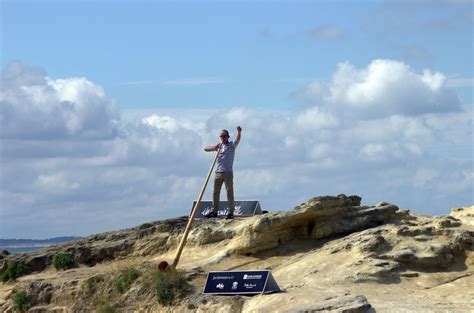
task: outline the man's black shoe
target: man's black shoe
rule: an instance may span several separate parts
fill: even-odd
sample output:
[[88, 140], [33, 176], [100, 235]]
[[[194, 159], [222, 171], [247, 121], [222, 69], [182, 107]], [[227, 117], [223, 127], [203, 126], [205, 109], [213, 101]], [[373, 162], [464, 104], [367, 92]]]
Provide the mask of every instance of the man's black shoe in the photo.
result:
[[226, 219], [233, 219], [234, 218], [234, 214], [230, 213], [228, 215], [227, 213]]
[[204, 218], [215, 218], [217, 217], [217, 213], [211, 212], [210, 212], [204, 216], [206, 217]]

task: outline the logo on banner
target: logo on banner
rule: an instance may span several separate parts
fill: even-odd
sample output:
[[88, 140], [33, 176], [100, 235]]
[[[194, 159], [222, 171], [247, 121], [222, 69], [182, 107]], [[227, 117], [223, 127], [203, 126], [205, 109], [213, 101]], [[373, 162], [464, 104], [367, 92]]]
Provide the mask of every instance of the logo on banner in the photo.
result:
[[262, 275], [251, 275], [245, 274], [243, 277], [244, 280], [249, 279], [262, 279]]
[[[235, 201], [235, 205], [234, 216], [250, 216], [262, 214], [262, 210], [259, 201], [247, 201]], [[213, 211], [213, 201], [201, 201], [198, 207], [198, 217], [203, 218], [207, 214]], [[229, 210], [227, 201], [220, 201], [219, 203], [218, 216], [224, 216], [228, 214]], [[196, 201], [193, 202], [193, 208], [196, 204]]]
[[229, 280], [234, 279], [234, 276], [232, 275], [230, 276], [214, 276], [212, 280], [217, 280], [215, 279], [222, 280]]
[[224, 284], [220, 283], [216, 285], [216, 288], [219, 289], [224, 289]]
[[[243, 215], [242, 206], [238, 205], [236, 205], [234, 211], [234, 215], [240, 216], [238, 215]], [[206, 208], [202, 210], [201, 214], [204, 216], [212, 212], [213, 208], [211, 207], [206, 207]], [[218, 210], [218, 215], [227, 215], [229, 212], [228, 208], [222, 210]]]
[[234, 281], [231, 288], [232, 290], [236, 290], [238, 287], [238, 282]]

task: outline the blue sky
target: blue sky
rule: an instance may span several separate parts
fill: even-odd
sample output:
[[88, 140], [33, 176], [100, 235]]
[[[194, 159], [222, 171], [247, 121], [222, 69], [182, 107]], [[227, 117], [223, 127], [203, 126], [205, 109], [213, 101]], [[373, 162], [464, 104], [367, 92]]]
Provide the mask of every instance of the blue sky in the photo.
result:
[[202, 146], [215, 141], [220, 128], [233, 130], [239, 124], [245, 129], [235, 164], [236, 198], [261, 200], [264, 209], [286, 210], [313, 196], [344, 193], [362, 195], [365, 205], [385, 201], [425, 214], [447, 214], [452, 207], [474, 204], [473, 135], [473, 2], [459, 0], [415, 1], [5, 1], [1, 1], [1, 56], [2, 78], [1, 144], [0, 237], [39, 238], [63, 235], [82, 235], [139, 224], [145, 221], [185, 214], [198, 192], [211, 158], [202, 152]]
[[[347, 1], [258, 1], [254, 2], [210, 1], [197, 2], [107, 1], [2, 1], [2, 65], [17, 58], [25, 63], [44, 67], [52, 77], [68, 77], [83, 76], [103, 86], [122, 108], [148, 107], [227, 107], [235, 105], [278, 107], [285, 108], [295, 105], [287, 95], [303, 83], [313, 79], [328, 80], [339, 62], [348, 61], [357, 66], [364, 66], [374, 58], [404, 60], [417, 70], [428, 68], [442, 72], [449, 76], [472, 77], [472, 5], [466, 4], [450, 5], [448, 1], [418, 2]], [[186, 81], [203, 82], [198, 85], [185, 85]], [[177, 84], [159, 84], [174, 80]], [[460, 91], [464, 97], [470, 96], [464, 91]], [[324, 35], [332, 28], [334, 33]]]

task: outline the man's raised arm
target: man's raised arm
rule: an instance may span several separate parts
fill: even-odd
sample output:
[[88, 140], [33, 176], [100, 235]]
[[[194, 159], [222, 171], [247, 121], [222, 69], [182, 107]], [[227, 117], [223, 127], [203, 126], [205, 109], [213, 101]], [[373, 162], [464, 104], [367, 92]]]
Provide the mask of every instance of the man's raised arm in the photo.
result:
[[237, 135], [235, 140], [236, 142], [240, 142], [242, 129], [240, 126], [237, 126]]

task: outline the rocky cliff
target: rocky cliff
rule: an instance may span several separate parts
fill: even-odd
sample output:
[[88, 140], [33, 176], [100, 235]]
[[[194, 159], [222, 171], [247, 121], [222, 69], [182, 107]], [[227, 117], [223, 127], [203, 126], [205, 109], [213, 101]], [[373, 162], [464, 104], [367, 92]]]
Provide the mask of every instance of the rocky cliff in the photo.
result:
[[[186, 282], [172, 302], [164, 304], [152, 278], [159, 260], [171, 261], [187, 221], [187, 217], [158, 221], [128, 229], [91, 236], [42, 250], [24, 254], [1, 253], [0, 258], [1, 273], [9, 272], [12, 264], [22, 264], [22, 271], [15, 280], [11, 279], [0, 285], [0, 311], [11, 312], [18, 303], [18, 293], [26, 292], [25, 308], [32, 312], [91, 312], [95, 311], [194, 312], [316, 312], [324, 311], [345, 312], [468, 312], [474, 308], [474, 206], [454, 209], [451, 215], [431, 217], [414, 214], [386, 202], [370, 206], [361, 206], [359, 196], [315, 197], [287, 212], [272, 212], [264, 215], [232, 220], [196, 220], [178, 266]], [[223, 297], [201, 294], [208, 270], [270, 269], [283, 292], [268, 295]], [[137, 274], [124, 291], [117, 287], [122, 275], [132, 268]], [[69, 256], [73, 262], [65, 270], [57, 267], [57, 255]]]

